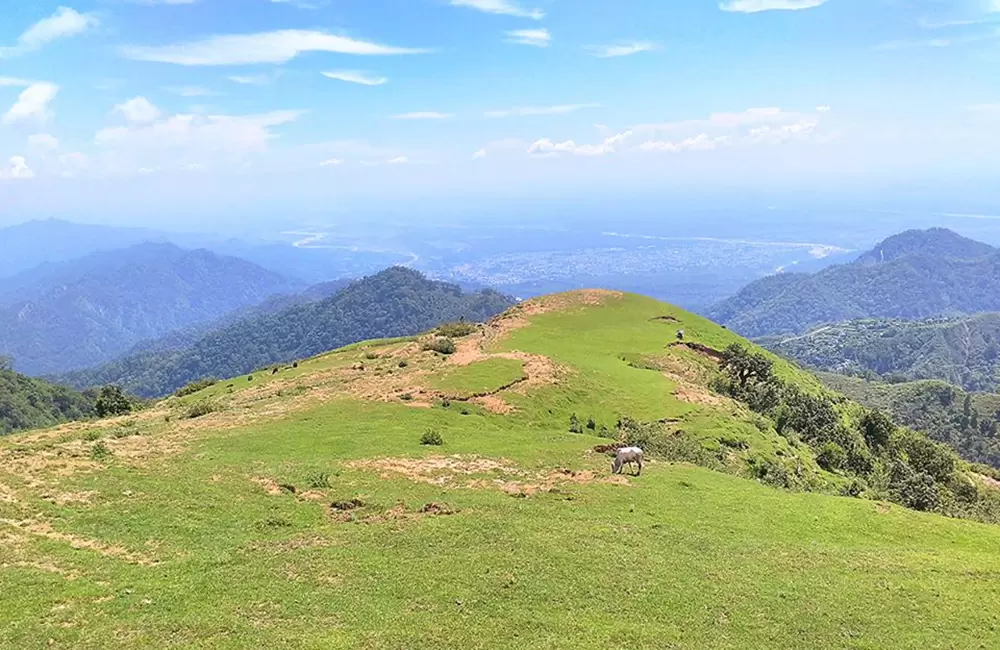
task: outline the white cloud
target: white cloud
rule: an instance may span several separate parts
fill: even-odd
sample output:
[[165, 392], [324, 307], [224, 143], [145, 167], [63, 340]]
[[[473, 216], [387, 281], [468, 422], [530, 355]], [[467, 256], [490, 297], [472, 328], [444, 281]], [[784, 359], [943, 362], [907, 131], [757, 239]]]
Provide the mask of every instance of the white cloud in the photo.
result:
[[58, 148], [59, 144], [58, 139], [51, 135], [46, 133], [40, 133], [29, 136], [28, 141], [30, 147], [35, 150], [42, 151], [52, 151]]
[[602, 143], [594, 145], [579, 145], [571, 140], [559, 143], [554, 142], [548, 138], [541, 139], [533, 143], [526, 152], [532, 156], [552, 156], [561, 153], [592, 157], [615, 153], [622, 144], [633, 134], [630, 130], [626, 132], [606, 138]]
[[114, 107], [113, 112], [120, 114], [129, 122], [139, 124], [155, 122], [161, 115], [161, 111], [144, 97], [136, 97]]
[[424, 112], [414, 112], [399, 114], [391, 116], [391, 119], [398, 120], [442, 120], [454, 118], [453, 114], [429, 111]]
[[1000, 117], [1000, 103], [995, 104], [980, 104], [968, 106], [967, 109], [972, 112], [984, 115]]
[[34, 174], [33, 170], [28, 166], [25, 158], [20, 156], [12, 156], [9, 160], [7, 165], [0, 167], [0, 180], [23, 180], [33, 178]]
[[873, 49], [876, 51], [892, 51], [905, 49], [926, 48], [943, 48], [950, 47], [953, 43], [952, 39], [936, 38], [937, 39], [914, 40], [898, 40], [890, 41], [877, 45]]
[[319, 163], [319, 167], [336, 166], [340, 166], [345, 162], [341, 159], [334, 158], [332, 159], [325, 160]]
[[48, 107], [59, 91], [59, 87], [54, 84], [41, 82], [33, 84], [20, 93], [17, 101], [6, 113], [0, 121], [4, 124], [11, 124], [19, 121], [32, 119], [44, 122], [51, 114]]
[[626, 56], [654, 50], [656, 47], [654, 43], [646, 41], [637, 41], [633, 42], [598, 46], [593, 46], [588, 49], [596, 56], [600, 58], [610, 58]]
[[487, 149], [483, 148], [485, 149], [480, 149], [475, 152], [472, 157], [472, 160], [477, 160], [486, 158], [488, 154]]
[[486, 112], [485, 116], [489, 118], [500, 118], [516, 116], [534, 116], [561, 115], [571, 113], [582, 109], [599, 107], [601, 104], [570, 104], [539, 107], [522, 107], [510, 109], [490, 111]]
[[268, 154], [271, 141], [277, 137], [274, 128], [294, 121], [301, 115], [302, 111], [277, 111], [269, 113], [242, 116], [178, 114], [159, 118], [152, 122], [133, 122], [127, 125], [102, 129], [93, 137], [102, 154], [93, 162], [101, 174], [132, 174], [142, 170], [185, 170], [218, 168], [227, 170], [241, 168], [251, 160], [251, 156]]
[[31, 82], [23, 79], [16, 78], [10, 77], [0, 76], [0, 87], [21, 87], [31, 85]]
[[818, 7], [826, 3], [827, 0], [725, 0], [719, 4], [719, 8], [728, 12], [753, 13], [776, 10], [800, 10]]
[[512, 0], [451, 0], [451, 5], [456, 6], [467, 7], [484, 12], [540, 20], [545, 17], [545, 13], [539, 9], [527, 9]]
[[70, 8], [64, 7], [59, 7], [54, 14], [39, 21], [21, 34], [14, 46], [6, 47], [0, 47], [0, 59], [22, 55], [29, 52], [37, 50], [58, 39], [75, 35], [97, 26], [100, 22], [92, 15], [79, 13]]
[[168, 87], [167, 90], [183, 97], [204, 97], [217, 95], [218, 93], [208, 88], [200, 86], [174, 86], [172, 87]]
[[407, 164], [410, 162], [407, 156], [399, 156], [388, 160], [386, 164], [393, 165], [400, 165]]
[[691, 150], [713, 150], [732, 143], [732, 139], [728, 136], [722, 136], [710, 137], [707, 133], [702, 133], [694, 136], [686, 138], [677, 142], [663, 141], [648, 141], [639, 146], [639, 150], [647, 152], [659, 152], [676, 153]]
[[319, 31], [303, 30], [280, 30], [251, 34], [214, 36], [204, 40], [161, 46], [130, 46], [123, 48], [122, 53], [128, 58], [137, 60], [195, 66], [262, 64], [283, 64], [306, 52], [328, 52], [355, 55], [396, 55], [425, 53], [429, 50], [383, 45]]
[[331, 71], [320, 73], [325, 77], [336, 80], [368, 86], [376, 86], [388, 83], [388, 78], [381, 76], [373, 76], [361, 71], [343, 70]]
[[508, 31], [506, 33], [507, 37], [506, 41], [512, 43], [527, 45], [538, 47], [547, 47], [550, 45], [552, 38], [548, 30], [543, 27], [538, 29], [527, 29]]
[[821, 105], [816, 107], [816, 111], [820, 113], [828, 113], [833, 109], [828, 105]]
[[256, 85], [261, 86], [269, 84], [276, 80], [280, 73], [275, 73], [273, 74], [245, 75], [232, 75], [226, 78], [234, 83], [245, 85]]

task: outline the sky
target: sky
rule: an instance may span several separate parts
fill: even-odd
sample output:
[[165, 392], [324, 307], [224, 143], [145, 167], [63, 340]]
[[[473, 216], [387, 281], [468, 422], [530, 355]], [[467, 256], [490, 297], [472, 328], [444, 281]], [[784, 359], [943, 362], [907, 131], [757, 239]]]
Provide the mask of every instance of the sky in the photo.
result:
[[0, 222], [51, 215], [126, 222], [149, 214], [179, 224], [267, 211], [370, 209], [412, 201], [473, 206], [501, 200], [547, 201], [748, 193], [925, 196], [944, 202], [970, 197], [1000, 202], [1000, 0], [64, 0], [0, 1]]

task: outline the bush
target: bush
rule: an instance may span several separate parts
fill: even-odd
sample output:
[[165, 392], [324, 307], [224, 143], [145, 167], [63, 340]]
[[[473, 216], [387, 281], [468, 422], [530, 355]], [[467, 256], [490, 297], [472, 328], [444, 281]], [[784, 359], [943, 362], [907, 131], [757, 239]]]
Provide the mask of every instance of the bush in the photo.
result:
[[456, 351], [456, 347], [452, 339], [447, 337], [439, 337], [427, 342], [423, 346], [423, 350], [427, 351], [428, 350], [440, 353], [446, 355], [454, 354]]
[[422, 436], [420, 442], [421, 445], [436, 446], [440, 446], [444, 444], [443, 438], [439, 432], [435, 430], [427, 430]]
[[837, 471], [843, 469], [847, 460], [847, 454], [841, 446], [835, 442], [829, 441], [821, 446], [817, 454], [816, 459], [817, 463], [823, 468], [829, 471]]
[[899, 500], [902, 505], [916, 510], [929, 511], [936, 509], [940, 504], [940, 495], [935, 484], [934, 477], [926, 473], [917, 472], [903, 480], [898, 489]]
[[371, 351], [365, 353], [364, 358], [368, 360], [373, 360], [378, 359], [381, 357], [380, 356], [377, 352]]
[[86, 441], [95, 441], [99, 440], [102, 436], [101, 435], [101, 431], [97, 430], [90, 430], [84, 433], [83, 439]]
[[591, 430], [592, 431], [596, 430], [597, 426], [595, 420], [592, 418], [588, 418], [587, 424], [586, 425], [587, 429]]
[[449, 323], [439, 326], [436, 331], [440, 336], [452, 338], [458, 338], [472, 334], [478, 330], [477, 325], [464, 321]]
[[133, 408], [133, 403], [118, 385], [106, 385], [101, 389], [95, 405], [95, 409], [99, 417], [109, 417], [113, 416], [126, 415], [132, 412]]
[[408, 361], [404, 359], [398, 362], [398, 367], [401, 368], [406, 368], [408, 365]]
[[880, 411], [876, 410], [867, 410], [863, 415], [860, 422], [861, 432], [869, 446], [875, 449], [881, 449], [888, 445], [893, 434], [896, 430], [896, 425], [890, 418]]
[[192, 404], [185, 413], [185, 417], [189, 419], [193, 419], [201, 417], [217, 411], [218, 407], [215, 403], [205, 400]]
[[214, 378], [205, 378], [195, 381], [194, 381], [179, 389], [174, 394], [175, 397], [182, 397], [196, 393], [215, 384], [218, 380]]
[[312, 489], [326, 488], [330, 488], [331, 486], [329, 474], [324, 472], [318, 472], [309, 475], [307, 478], [307, 482]]
[[90, 455], [91, 459], [100, 462], [112, 457], [112, 452], [107, 446], [104, 441], [97, 441], [91, 448]]
[[579, 419], [574, 412], [570, 417], [570, 421], [569, 432], [572, 433], [583, 434], [583, 428]]

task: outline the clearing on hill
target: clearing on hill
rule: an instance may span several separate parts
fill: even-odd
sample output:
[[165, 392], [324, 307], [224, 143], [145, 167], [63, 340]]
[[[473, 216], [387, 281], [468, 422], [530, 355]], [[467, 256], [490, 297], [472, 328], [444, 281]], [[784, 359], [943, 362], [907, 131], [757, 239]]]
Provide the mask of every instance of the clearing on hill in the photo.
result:
[[[988, 648], [1000, 645], [1000, 527], [911, 511], [885, 503], [803, 491], [809, 485], [841, 486], [845, 476], [821, 469], [811, 448], [795, 438], [779, 436], [768, 420], [711, 388], [720, 351], [740, 338], [705, 320], [653, 299], [591, 290], [525, 302], [438, 351], [437, 335], [362, 343], [271, 372], [233, 378], [126, 418], [68, 425], [0, 440], [0, 648], [604, 648]], [[611, 475], [609, 451], [634, 422], [656, 429], [656, 447], [642, 476]], [[746, 478], [749, 467], [765, 466], [789, 471], [803, 490], [781, 491]], [[823, 390], [815, 380], [785, 363], [775, 371], [807, 393]]]

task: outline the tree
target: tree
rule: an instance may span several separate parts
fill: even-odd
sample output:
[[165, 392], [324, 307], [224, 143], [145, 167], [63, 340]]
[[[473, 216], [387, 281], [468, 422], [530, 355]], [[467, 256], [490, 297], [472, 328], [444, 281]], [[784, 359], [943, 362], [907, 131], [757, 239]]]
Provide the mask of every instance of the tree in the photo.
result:
[[739, 383], [740, 387], [745, 389], [747, 385], [751, 380], [755, 382], [764, 383], [770, 381], [773, 375], [773, 361], [762, 353], [755, 352], [738, 343], [733, 343], [723, 351], [722, 357], [721, 368]]
[[126, 415], [132, 412], [132, 403], [119, 386], [115, 385], [106, 385], [101, 390], [95, 405], [95, 408], [99, 417], [106, 417], [122, 415]]
[[895, 423], [885, 414], [879, 410], [866, 410], [861, 418], [860, 425], [861, 431], [867, 443], [874, 449], [884, 448], [889, 442], [892, 435], [896, 429]]

